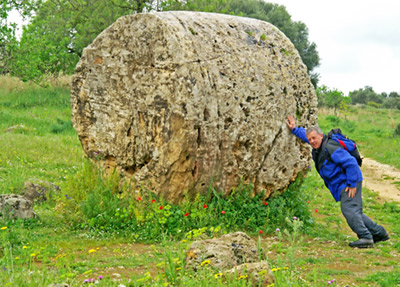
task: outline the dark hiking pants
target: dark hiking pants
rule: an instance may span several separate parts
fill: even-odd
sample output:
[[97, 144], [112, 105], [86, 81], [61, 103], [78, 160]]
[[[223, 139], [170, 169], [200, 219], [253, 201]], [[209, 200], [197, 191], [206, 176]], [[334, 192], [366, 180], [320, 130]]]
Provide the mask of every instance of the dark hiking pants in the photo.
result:
[[342, 213], [346, 219], [348, 224], [353, 231], [357, 234], [358, 238], [362, 238], [371, 239], [375, 236], [378, 236], [386, 233], [385, 229], [381, 226], [377, 224], [364, 214], [363, 215], [362, 200], [362, 181], [357, 183], [356, 192], [354, 198], [350, 198], [347, 191], [346, 193], [344, 188], [341, 192], [341, 209]]

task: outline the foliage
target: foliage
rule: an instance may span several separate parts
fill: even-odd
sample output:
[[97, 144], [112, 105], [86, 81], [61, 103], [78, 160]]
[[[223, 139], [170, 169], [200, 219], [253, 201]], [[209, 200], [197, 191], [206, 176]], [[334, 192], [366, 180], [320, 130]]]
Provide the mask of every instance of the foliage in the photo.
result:
[[394, 137], [400, 137], [400, 125], [399, 123], [394, 131]]
[[[115, 173], [108, 175], [103, 174], [94, 166], [88, 162], [82, 170], [68, 180], [64, 189], [64, 194], [59, 196], [57, 206], [58, 214], [65, 219], [65, 223], [78, 228], [88, 229], [96, 233], [102, 234], [106, 233], [111, 234], [129, 231], [137, 241], [156, 241], [166, 238], [180, 239], [185, 236], [190, 238], [206, 233], [211, 234], [215, 232], [242, 230], [253, 232], [260, 230], [271, 232], [278, 226], [285, 227], [287, 223], [286, 218], [295, 216], [302, 219], [305, 228], [312, 228], [313, 220], [306, 204], [300, 179], [291, 185], [285, 193], [265, 201], [263, 193], [253, 196], [253, 188], [251, 184], [241, 184], [226, 197], [211, 187], [207, 196], [198, 196], [194, 199], [188, 199], [179, 204], [170, 204], [150, 191], [143, 188], [133, 191], [130, 183], [120, 186], [121, 178]], [[193, 233], [192, 230], [198, 230], [199, 234]]]
[[[164, 1], [160, 0], [139, 0], [135, 1], [127, 0], [102, 1], [98, 0], [86, 0], [82, 1], [66, 0], [59, 1], [49, 0], [47, 1], [34, 1], [35, 5], [26, 5], [20, 8], [27, 14], [33, 9], [35, 13], [29, 25], [24, 29], [22, 37], [19, 42], [15, 40], [4, 45], [7, 49], [7, 57], [1, 57], [8, 60], [6, 69], [13, 75], [25, 80], [32, 80], [38, 83], [43, 83], [49, 75], [69, 74], [73, 72], [75, 66], [82, 54], [83, 48], [90, 44], [99, 33], [121, 16], [134, 13], [153, 10], [190, 10], [240, 15], [260, 19], [270, 22], [283, 31], [294, 44], [308, 69], [315, 86], [318, 80], [318, 74], [312, 73], [313, 69], [319, 65], [319, 57], [315, 43], [308, 42], [308, 29], [304, 23], [291, 21], [291, 17], [283, 6], [258, 0], [192, 0], [188, 1], [168, 0]], [[16, 7], [16, 3], [12, 1], [10, 8]], [[13, 30], [11, 26], [4, 26], [8, 29]]]
[[316, 89], [316, 93], [318, 98], [318, 106], [320, 107], [324, 107], [333, 108], [335, 114], [336, 116], [339, 109], [343, 114], [347, 115], [349, 111], [349, 107], [348, 105], [350, 102], [350, 98], [344, 96], [343, 92], [340, 91], [336, 89], [331, 89], [324, 85]]

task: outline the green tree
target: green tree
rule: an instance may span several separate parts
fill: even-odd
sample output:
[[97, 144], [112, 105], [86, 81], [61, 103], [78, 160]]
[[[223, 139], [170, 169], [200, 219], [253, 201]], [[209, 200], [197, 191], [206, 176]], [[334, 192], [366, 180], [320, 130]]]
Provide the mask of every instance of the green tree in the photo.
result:
[[[25, 80], [42, 81], [44, 76], [51, 75], [57, 75], [62, 72], [67, 74], [72, 73], [77, 62], [82, 53], [83, 48], [90, 44], [99, 33], [121, 16], [138, 12], [154, 10], [188, 10], [223, 13], [251, 17], [267, 21], [281, 29], [294, 44], [308, 69], [312, 81], [315, 86], [319, 76], [311, 71], [319, 64], [319, 58], [315, 43], [308, 42], [308, 30], [305, 24], [301, 22], [293, 22], [285, 7], [276, 4], [268, 3], [258, 0], [189, 0], [185, 1], [175, 0], [112, 0], [108, 1], [96, 0], [49, 0], [41, 2], [41, 0], [12, 0], [11, 8], [19, 6], [23, 12], [35, 10], [35, 15], [28, 26], [24, 29], [23, 34], [19, 43], [7, 44], [10, 48], [9, 58], [11, 63], [7, 65], [12, 74]], [[8, 0], [0, 0], [6, 3]]]
[[324, 85], [316, 89], [316, 93], [318, 98], [318, 106], [323, 106], [331, 108], [335, 109], [334, 110], [335, 115], [337, 114], [337, 110], [339, 109], [343, 110], [348, 109], [348, 103], [350, 102], [350, 98], [345, 97], [343, 93], [343, 92], [340, 91], [336, 89], [331, 89]]
[[13, 60], [10, 66], [10, 70], [12, 74], [24, 80], [30, 80], [41, 82], [45, 76], [57, 75], [61, 73], [69, 74], [73, 72], [74, 68], [82, 53], [83, 48], [90, 44], [98, 34], [115, 21], [121, 16], [137, 12], [141, 12], [148, 6], [154, 3], [142, 0], [135, 1], [127, 0], [114, 0], [110, 1], [94, 0], [48, 0], [36, 6], [35, 11], [36, 15], [33, 17], [31, 22], [24, 30], [20, 41], [13, 51]]
[[385, 95], [375, 93], [375, 92], [372, 87], [368, 86], [365, 86], [364, 88], [350, 92], [349, 95], [352, 101], [352, 104], [367, 104], [370, 102], [378, 103], [379, 104], [383, 103], [384, 99], [385, 99]]

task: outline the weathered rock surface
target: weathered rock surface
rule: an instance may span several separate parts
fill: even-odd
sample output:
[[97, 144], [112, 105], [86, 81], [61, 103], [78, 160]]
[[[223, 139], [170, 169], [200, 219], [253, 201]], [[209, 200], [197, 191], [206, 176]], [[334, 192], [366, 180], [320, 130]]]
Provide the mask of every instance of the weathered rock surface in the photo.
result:
[[259, 260], [256, 242], [245, 233], [243, 232], [237, 232], [224, 235], [219, 238], [209, 239], [193, 242], [186, 254], [186, 266], [194, 269], [195, 270], [200, 267], [204, 261], [209, 260], [208, 264], [221, 270], [229, 269], [244, 263], [258, 262]]
[[82, 58], [76, 67], [71, 96], [73, 123], [86, 154], [103, 160], [107, 168], [116, 168], [139, 183], [161, 194], [169, 200], [179, 200], [186, 191], [197, 192], [205, 191], [211, 182], [216, 187], [228, 193], [241, 179], [254, 183], [255, 191], [267, 190], [267, 196], [276, 190], [284, 189], [310, 162], [309, 148], [294, 138], [285, 125], [287, 114], [296, 115], [298, 125], [316, 124], [316, 99], [315, 92], [307, 74], [307, 70], [294, 46], [277, 28], [268, 23], [254, 19], [199, 12], [161, 12], [126, 16], [119, 19], [97, 37], [91, 45], [84, 49]]
[[249, 282], [252, 282], [247, 286], [258, 286], [256, 287], [265, 286], [271, 286], [275, 282], [275, 278], [273, 274], [267, 261], [263, 261], [259, 262], [251, 263], [246, 263], [236, 266], [230, 270], [226, 271], [224, 274], [225, 277], [232, 277], [236, 276], [240, 278], [241, 276], [245, 276]]
[[60, 187], [52, 183], [48, 182], [44, 182], [36, 183], [29, 181], [28, 181], [24, 183], [24, 187], [23, 191], [24, 197], [33, 202], [35, 201], [39, 201], [40, 202], [45, 201], [49, 198], [51, 198], [52, 194], [55, 190], [60, 190]]
[[2, 194], [0, 197], [0, 211], [1, 215], [7, 218], [14, 219], [16, 218], [25, 219], [37, 217], [33, 210], [33, 202], [23, 196], [14, 194]]

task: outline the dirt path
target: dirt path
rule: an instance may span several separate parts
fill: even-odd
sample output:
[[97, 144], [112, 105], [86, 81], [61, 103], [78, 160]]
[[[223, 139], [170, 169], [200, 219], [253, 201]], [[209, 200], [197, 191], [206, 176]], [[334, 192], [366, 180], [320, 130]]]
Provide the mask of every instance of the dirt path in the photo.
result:
[[383, 200], [394, 200], [400, 202], [400, 170], [388, 165], [380, 163], [372, 159], [364, 158], [361, 170], [362, 169], [364, 180], [363, 184], [367, 188], [372, 191], [379, 193], [379, 198]]

